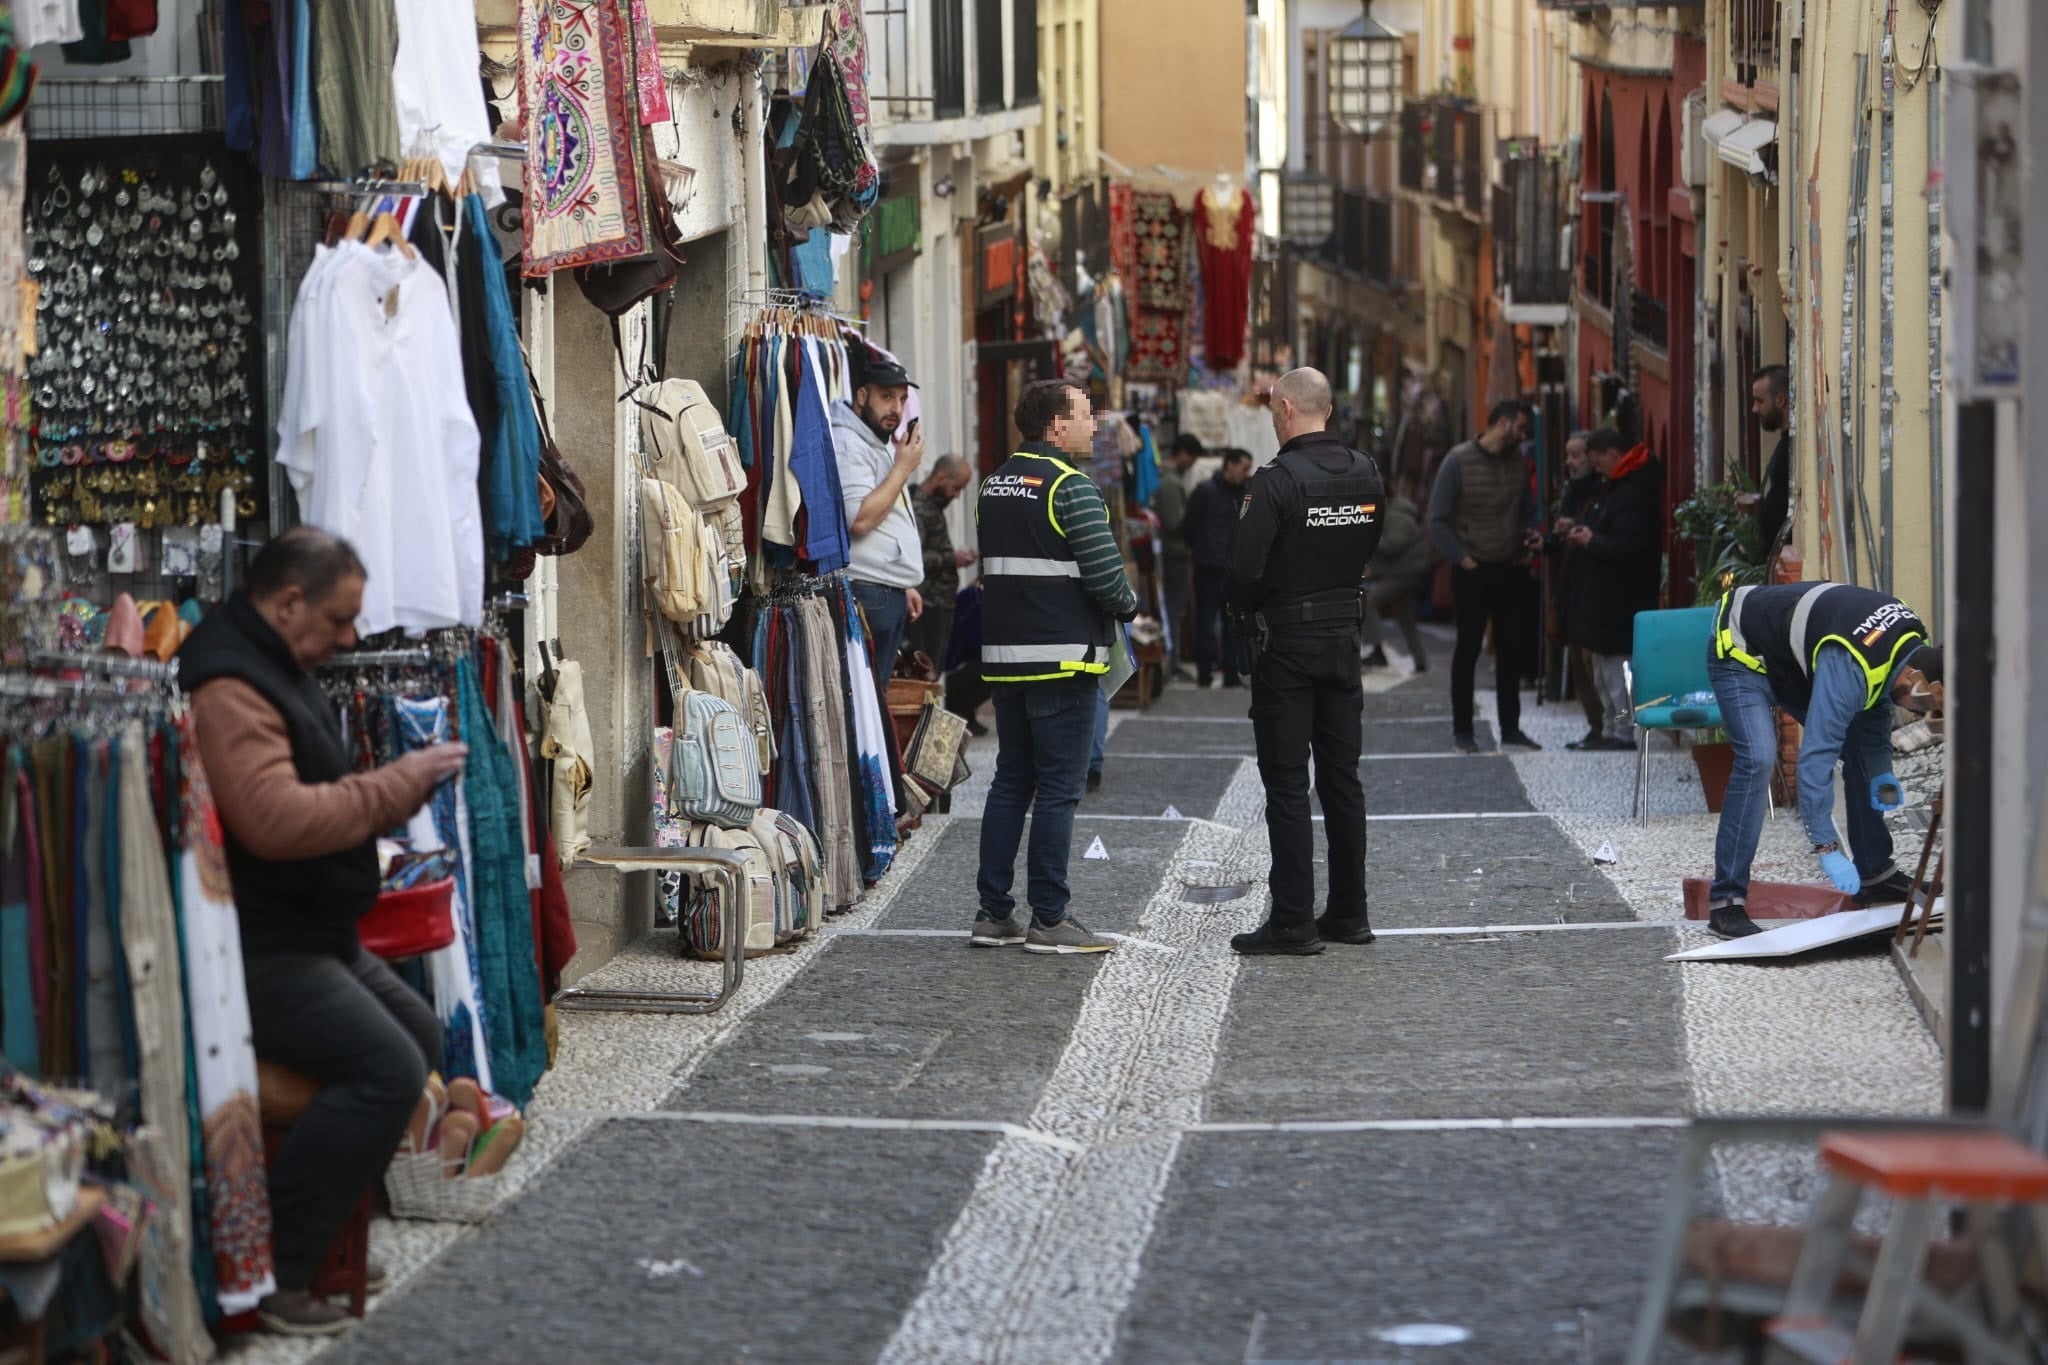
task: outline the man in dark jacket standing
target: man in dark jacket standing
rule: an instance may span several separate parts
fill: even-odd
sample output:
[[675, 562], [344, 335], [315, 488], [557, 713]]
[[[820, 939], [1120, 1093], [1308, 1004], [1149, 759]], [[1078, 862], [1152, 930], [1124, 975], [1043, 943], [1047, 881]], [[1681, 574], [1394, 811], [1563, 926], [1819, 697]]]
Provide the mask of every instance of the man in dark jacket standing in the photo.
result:
[[[1303, 368], [1282, 375], [1271, 392], [1272, 420], [1282, 448], [1252, 482], [1231, 552], [1229, 606], [1241, 630], [1248, 622], [1262, 643], [1252, 673], [1252, 719], [1272, 858], [1270, 919], [1259, 929], [1233, 937], [1232, 949], [1246, 955], [1315, 955], [1326, 942], [1371, 943], [1365, 878], [1366, 818], [1359, 772], [1362, 741], [1362, 688], [1357, 655], [1362, 576], [1379, 540], [1383, 490], [1376, 466], [1325, 429], [1333, 408], [1330, 383], [1319, 371]], [[1322, 916], [1315, 915], [1314, 837], [1309, 795], [1311, 757], [1328, 840], [1328, 898]]]
[[1474, 687], [1476, 670], [1489, 623], [1493, 628], [1497, 706], [1501, 746], [1534, 750], [1542, 747], [1520, 731], [1520, 680], [1531, 671], [1540, 607], [1534, 581], [1525, 565], [1525, 556], [1540, 548], [1539, 509], [1522, 446], [1530, 428], [1527, 409], [1518, 401], [1508, 399], [1493, 406], [1485, 432], [1445, 453], [1428, 507], [1432, 542], [1451, 564], [1457, 635], [1451, 678], [1455, 746], [1466, 753], [1478, 751], [1474, 733]]
[[1634, 750], [1635, 732], [1627, 679], [1635, 615], [1658, 606], [1662, 545], [1662, 467], [1642, 444], [1624, 453], [1622, 436], [1611, 428], [1601, 428], [1588, 438], [1588, 457], [1601, 482], [1573, 525], [1562, 534], [1570, 553], [1565, 568], [1565, 633], [1569, 645], [1585, 652], [1606, 711], [1602, 735], [1579, 743], [1585, 750]]
[[1194, 566], [1194, 635], [1198, 686], [1212, 686], [1219, 645], [1222, 653], [1222, 686], [1237, 687], [1241, 682], [1234, 648], [1220, 634], [1232, 539], [1244, 490], [1252, 471], [1252, 456], [1242, 449], [1225, 450], [1221, 469], [1190, 493], [1182, 532], [1190, 547]]
[[1567, 612], [1566, 583], [1574, 553], [1564, 536], [1582, 519], [1603, 481], [1586, 453], [1591, 431], [1574, 432], [1565, 443], [1563, 464], [1566, 481], [1545, 547], [1557, 564], [1551, 580], [1553, 596], [1550, 640], [1567, 646], [1567, 667], [1574, 692], [1587, 718], [1587, 734], [1581, 739], [1565, 745], [1574, 750], [1596, 745], [1605, 735], [1605, 702], [1600, 693], [1593, 661], [1583, 648], [1569, 644], [1563, 627]]
[[1185, 636], [1189, 621], [1188, 604], [1191, 587], [1191, 566], [1188, 546], [1183, 534], [1191, 494], [1186, 482], [1187, 473], [1205, 453], [1200, 439], [1190, 433], [1182, 433], [1175, 438], [1155, 496], [1154, 509], [1159, 518], [1162, 536], [1160, 570], [1169, 627], [1170, 665], [1177, 675], [1192, 651]]
[[380, 888], [376, 837], [415, 814], [442, 780], [461, 772], [468, 749], [457, 743], [418, 749], [374, 772], [356, 773], [333, 709], [312, 674], [323, 661], [354, 642], [366, 574], [348, 543], [311, 527], [297, 527], [268, 542], [251, 563], [245, 589], [199, 626], [179, 651], [180, 678], [191, 690], [196, 734], [224, 831], [227, 868], [239, 922], [255, 1054], [320, 1084], [268, 1171], [277, 1290], [257, 1307], [265, 1326], [293, 1336], [342, 1332], [353, 1321], [341, 1308], [309, 1293], [312, 1278], [350, 1211], [383, 1171], [422, 1096], [427, 1070], [441, 1057], [441, 1029], [427, 1002], [359, 944], [356, 921], [372, 907]]

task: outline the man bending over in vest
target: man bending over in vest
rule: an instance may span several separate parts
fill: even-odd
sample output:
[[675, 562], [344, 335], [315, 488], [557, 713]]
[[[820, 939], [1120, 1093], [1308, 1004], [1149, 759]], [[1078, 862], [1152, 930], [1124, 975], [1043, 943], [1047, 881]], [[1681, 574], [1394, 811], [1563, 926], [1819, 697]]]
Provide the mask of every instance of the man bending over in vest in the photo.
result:
[[[1067, 913], [1072, 827], [1090, 758], [1102, 675], [1106, 673], [1119, 622], [1134, 619], [1137, 608], [1099, 491], [1071, 462], [1092, 452], [1096, 421], [1086, 393], [1061, 381], [1041, 381], [1025, 387], [1013, 416], [1025, 440], [1020, 450], [982, 482], [977, 499], [983, 600], [981, 662], [995, 704], [998, 756], [981, 827], [977, 914], [970, 940], [974, 946], [1024, 945], [1027, 951], [1058, 954], [1106, 952], [1114, 942], [1089, 932]], [[1032, 818], [1027, 864], [1029, 920], [1018, 914], [1011, 888], [1027, 808]]]
[[[356, 926], [381, 889], [376, 835], [411, 818], [441, 781], [461, 771], [468, 749], [457, 743], [419, 749], [374, 772], [356, 774], [334, 712], [312, 674], [323, 661], [354, 643], [366, 574], [349, 544], [314, 528], [299, 526], [271, 540], [253, 559], [246, 587], [197, 628], [179, 651], [180, 678], [191, 688], [196, 738], [223, 824], [228, 871], [238, 918], [256, 1056], [302, 1074], [320, 1086], [268, 1171], [277, 1291], [258, 1305], [265, 1326], [288, 1335], [322, 1335], [343, 1331], [352, 1321], [342, 1309], [307, 1292], [315, 1271], [351, 1210], [387, 1165], [422, 1095], [430, 1062], [441, 1057], [441, 1029], [427, 1002], [360, 946]], [[374, 1265], [368, 1274], [373, 1291], [384, 1277]]]
[[[1928, 643], [1921, 618], [1896, 598], [1860, 587], [1821, 582], [1737, 589], [1720, 603], [1708, 672], [1736, 756], [1718, 826], [1708, 928], [1724, 938], [1760, 932], [1745, 910], [1751, 865], [1767, 812], [1769, 774], [1778, 743], [1772, 707], [1781, 706], [1804, 726], [1797, 776], [1801, 820], [1822, 870], [1838, 889], [1866, 907], [1906, 901], [1913, 890], [1911, 879], [1893, 863], [1893, 843], [1882, 816], [1903, 805], [1903, 791], [1892, 771], [1892, 706], [1925, 710], [1928, 684], [1943, 680], [1943, 652]], [[1832, 818], [1834, 768], [1839, 761], [1845, 782], [1850, 848], [1845, 852]]]

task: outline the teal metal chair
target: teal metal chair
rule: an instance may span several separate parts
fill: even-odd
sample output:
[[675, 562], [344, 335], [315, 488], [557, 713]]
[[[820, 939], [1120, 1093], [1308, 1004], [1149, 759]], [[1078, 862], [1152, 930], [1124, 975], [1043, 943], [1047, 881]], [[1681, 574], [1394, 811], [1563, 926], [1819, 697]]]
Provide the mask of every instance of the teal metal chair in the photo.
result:
[[1633, 651], [1629, 675], [1630, 702], [1635, 720], [1638, 756], [1633, 812], [1640, 823], [1647, 824], [1645, 793], [1648, 772], [1650, 732], [1718, 728], [1723, 722], [1718, 702], [1709, 700], [1703, 704], [1680, 704], [1679, 699], [1695, 693], [1711, 692], [1708, 662], [1717, 612], [1715, 606], [1641, 612], [1634, 619]]

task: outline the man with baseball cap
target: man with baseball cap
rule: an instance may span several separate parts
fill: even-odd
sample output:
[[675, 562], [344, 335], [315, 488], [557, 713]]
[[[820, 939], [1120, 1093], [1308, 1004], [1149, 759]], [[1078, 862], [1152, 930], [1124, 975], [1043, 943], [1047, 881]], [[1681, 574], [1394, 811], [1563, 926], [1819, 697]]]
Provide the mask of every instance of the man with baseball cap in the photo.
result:
[[923, 460], [925, 444], [916, 418], [897, 442], [912, 384], [901, 363], [880, 354], [856, 352], [856, 388], [851, 402], [841, 401], [832, 409], [832, 431], [851, 543], [849, 576], [871, 632], [878, 691], [884, 692], [909, 623], [920, 618], [924, 605], [917, 588], [924, 578], [921, 539], [907, 487]]

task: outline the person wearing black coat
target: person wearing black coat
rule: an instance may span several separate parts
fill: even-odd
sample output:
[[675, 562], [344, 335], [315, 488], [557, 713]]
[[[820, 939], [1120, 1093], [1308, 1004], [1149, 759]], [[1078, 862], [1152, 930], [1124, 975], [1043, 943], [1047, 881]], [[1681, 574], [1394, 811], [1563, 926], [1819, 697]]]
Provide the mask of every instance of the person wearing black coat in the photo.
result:
[[1663, 469], [1644, 444], [1624, 452], [1622, 436], [1611, 428], [1601, 428], [1588, 439], [1588, 456], [1602, 480], [1563, 539], [1569, 550], [1564, 573], [1564, 627], [1567, 644], [1586, 651], [1605, 706], [1604, 734], [1599, 742], [1581, 741], [1581, 749], [1634, 749], [1635, 740], [1626, 669], [1632, 648], [1634, 618], [1638, 612], [1657, 609], [1661, 577]]
[[1211, 687], [1220, 653], [1223, 687], [1241, 686], [1235, 645], [1222, 634], [1225, 588], [1233, 536], [1253, 462], [1250, 453], [1239, 449], [1224, 450], [1222, 468], [1190, 492], [1181, 529], [1193, 559], [1194, 640], [1198, 687]]
[[[1564, 450], [1565, 486], [1558, 503], [1551, 536], [1546, 541], [1546, 550], [1556, 563], [1551, 582], [1553, 598], [1548, 637], [1555, 643], [1565, 643], [1564, 627], [1567, 568], [1575, 552], [1565, 541], [1566, 534], [1582, 519], [1603, 481], [1586, 453], [1591, 431], [1576, 431], [1567, 438]], [[1567, 665], [1574, 692], [1587, 718], [1588, 731], [1582, 739], [1566, 744], [1568, 749], [1599, 748], [1605, 733], [1605, 701], [1600, 692], [1592, 656], [1583, 648], [1567, 645]]]

